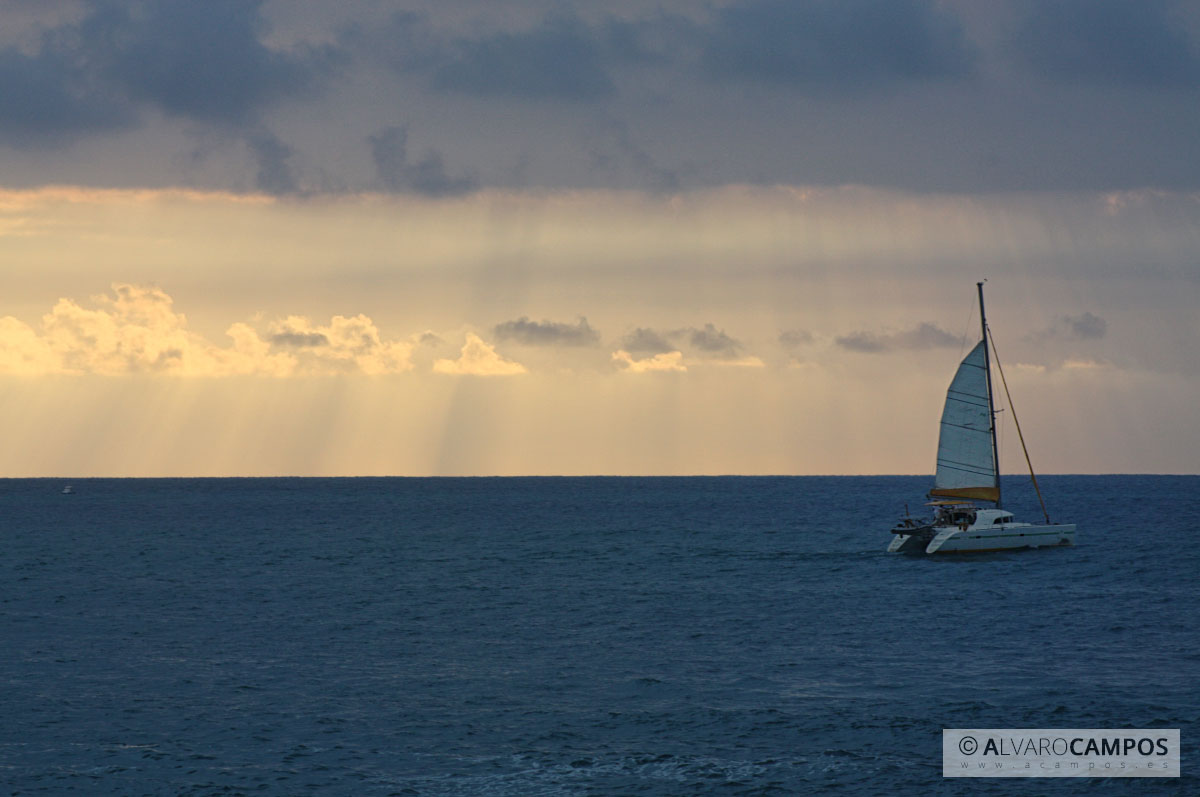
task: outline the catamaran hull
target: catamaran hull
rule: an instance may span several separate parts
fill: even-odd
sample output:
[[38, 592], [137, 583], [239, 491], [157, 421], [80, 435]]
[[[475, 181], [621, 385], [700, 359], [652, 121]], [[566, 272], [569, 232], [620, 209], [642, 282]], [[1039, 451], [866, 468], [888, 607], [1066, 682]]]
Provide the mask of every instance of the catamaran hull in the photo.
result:
[[980, 553], [1029, 548], [1069, 546], [1074, 544], [1076, 526], [1069, 524], [1011, 526], [1000, 528], [984, 528], [934, 527], [932, 536], [918, 534], [912, 535], [897, 535], [888, 548], [889, 552], [936, 554], [961, 553]]
[[[895, 535], [888, 547], [889, 552], [922, 553], [966, 553], [1074, 545], [1075, 525], [1050, 523], [1043, 501], [1044, 526], [1015, 520], [1011, 512], [1002, 509], [994, 400], [989, 351], [990, 334], [984, 313], [983, 282], [977, 283], [981, 332], [980, 340], [961, 361], [946, 392], [939, 433], [934, 486], [928, 495], [934, 516], [928, 520], [913, 518], [907, 514], [890, 531]], [[1030, 463], [1031, 480], [1041, 502], [1041, 495]], [[975, 501], [991, 502], [994, 508], [978, 508]], [[1018, 424], [1017, 430], [1027, 462], [1029, 458]]]

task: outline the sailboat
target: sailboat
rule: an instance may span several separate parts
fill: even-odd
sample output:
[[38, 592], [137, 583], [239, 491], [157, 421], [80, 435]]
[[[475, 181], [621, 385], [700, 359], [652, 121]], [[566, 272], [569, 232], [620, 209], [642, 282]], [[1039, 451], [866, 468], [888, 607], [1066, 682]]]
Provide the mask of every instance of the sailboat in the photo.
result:
[[[948, 389], [941, 419], [934, 486], [928, 495], [932, 519], [902, 518], [891, 531], [894, 536], [888, 547], [889, 552], [936, 554], [982, 552], [1074, 544], [1076, 525], [1051, 523], [1017, 422], [1018, 434], [1045, 519], [1044, 525], [1016, 521], [1012, 513], [1002, 508], [989, 344], [991, 337], [984, 310], [983, 282], [977, 283], [982, 334], [981, 339], [962, 361]], [[1007, 395], [1007, 385], [997, 357], [997, 366]]]

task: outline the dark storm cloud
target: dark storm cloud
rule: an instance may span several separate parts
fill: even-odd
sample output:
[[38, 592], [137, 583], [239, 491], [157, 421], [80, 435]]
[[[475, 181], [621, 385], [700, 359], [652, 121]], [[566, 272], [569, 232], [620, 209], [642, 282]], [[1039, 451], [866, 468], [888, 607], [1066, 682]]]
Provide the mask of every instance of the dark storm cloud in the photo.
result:
[[835, 338], [835, 344], [848, 350], [866, 353], [878, 353], [896, 350], [916, 350], [959, 345], [961, 340], [927, 321], [909, 330], [884, 334], [859, 331]]
[[405, 10], [391, 14], [378, 24], [348, 23], [337, 34], [342, 47], [370, 60], [382, 63], [399, 72], [421, 74], [430, 78], [435, 89], [451, 93], [541, 99], [589, 100], [610, 95], [615, 90], [611, 69], [621, 65], [644, 66], [661, 65], [675, 59], [680, 51], [695, 46], [696, 25], [680, 16], [665, 13], [630, 19], [611, 14], [589, 21], [562, 10], [532, 19], [527, 25], [506, 31], [488, 31], [483, 25], [472, 25], [469, 34], [437, 25], [428, 13]]
[[634, 64], [651, 64], [662, 63], [667, 57], [661, 33], [678, 27], [679, 21], [667, 18], [651, 20], [640, 20], [636, 22], [610, 17], [598, 25], [595, 34], [603, 50], [616, 61]]
[[256, 187], [263, 192], [279, 195], [298, 193], [298, 184], [289, 162], [293, 152], [289, 146], [268, 131], [262, 131], [249, 135], [246, 142], [257, 164]]
[[241, 124], [252, 120], [259, 111], [279, 101], [309, 93], [334, 72], [341, 55], [330, 48], [285, 52], [268, 48], [260, 39], [265, 27], [259, 0], [151, 0], [133, 4], [100, 3], [80, 26], [82, 42], [103, 74], [135, 99], [146, 102], [167, 113], [205, 122]]
[[367, 138], [378, 179], [387, 190], [395, 192], [413, 192], [427, 196], [452, 196], [470, 192], [478, 186], [474, 178], [466, 176], [453, 177], [448, 173], [440, 153], [430, 150], [419, 160], [411, 161], [408, 156], [408, 132], [405, 126], [391, 126]]
[[663, 335], [651, 329], [639, 327], [620, 340], [620, 348], [635, 354], [657, 354], [675, 351], [678, 347], [673, 344]]
[[633, 140], [626, 123], [613, 121], [606, 124], [596, 125], [595, 132], [602, 139], [590, 149], [589, 155], [593, 169], [610, 173], [619, 172], [623, 169], [631, 171], [644, 178], [648, 186], [659, 191], [676, 191], [682, 186], [681, 170], [662, 165], [651, 153]]
[[53, 29], [42, 36], [37, 50], [30, 55], [11, 48], [0, 51], [0, 137], [14, 144], [56, 144], [82, 134], [132, 126], [137, 122], [135, 107], [139, 104], [194, 121], [239, 126], [251, 124], [262, 110], [282, 100], [312, 94], [343, 60], [341, 54], [329, 48], [283, 52], [268, 48], [260, 39], [265, 27], [257, 0], [147, 0], [135, 3], [93, 2], [82, 21]]
[[552, 13], [525, 29], [457, 35], [433, 26], [427, 14], [408, 12], [394, 14], [380, 30], [351, 25], [342, 34], [344, 44], [381, 59], [399, 71], [427, 73], [435, 90], [469, 95], [587, 102], [616, 94], [615, 68], [675, 67], [689, 70], [699, 63], [705, 76], [829, 90], [874, 86], [904, 79], [960, 77], [972, 74], [976, 56], [956, 17], [931, 0], [752, 0], [719, 8], [708, 18], [671, 13], [665, 6], [655, 14], [627, 19], [613, 14], [588, 21], [570, 13]]
[[533, 30], [497, 33], [474, 39], [458, 39], [447, 48], [447, 59], [435, 69], [432, 77], [433, 85], [437, 90], [483, 96], [586, 101], [607, 96], [614, 92], [614, 84], [607, 70], [601, 42], [594, 31], [579, 21], [571, 18], [552, 18]]
[[957, 18], [928, 0], [753, 0], [719, 9], [703, 44], [701, 64], [709, 76], [826, 92], [880, 86], [900, 80], [963, 77], [973, 72], [975, 57]]
[[499, 324], [494, 329], [495, 336], [502, 340], [513, 340], [528, 345], [554, 345], [577, 346], [592, 345], [599, 342], [600, 334], [590, 326], [583, 316], [575, 324], [547, 321], [535, 322], [526, 317], [521, 318]]
[[72, 56], [63, 43], [47, 36], [38, 54], [26, 55], [11, 47], [0, 52], [0, 139], [17, 146], [54, 146], [79, 135], [116, 129], [132, 125], [137, 118], [132, 106], [97, 83], [82, 61]]
[[[357, 0], [336, 4], [222, 0], [78, 0], [41, 4], [29, 0], [22, 15], [0, 11], [0, 144], [27, 150], [6, 164], [4, 179], [13, 184], [90, 181], [97, 185], [189, 183], [241, 191], [249, 184], [280, 194], [309, 190], [382, 190], [438, 197], [472, 192], [482, 185], [519, 189], [626, 189], [674, 191], [747, 183], [873, 186], [939, 192], [1142, 189], [1193, 191], [1200, 182], [1200, 160], [1187, 157], [1200, 133], [1200, 6], [1187, 0], [1008, 0], [988, 4], [933, 0], [743, 0], [570, 4], [552, 2], [463, 3]], [[74, 153], [75, 158], [51, 159], [38, 150], [118, 132], [110, 149]], [[210, 149], [181, 169], [181, 156], [199, 142]], [[169, 123], [141, 124], [165, 114]]]
[[349, 22], [339, 31], [338, 37], [341, 47], [367, 60], [379, 62], [398, 72], [411, 72], [431, 69], [437, 66], [444, 47], [443, 37], [432, 27], [427, 15], [411, 11], [399, 11], [393, 13], [381, 23], [368, 26], [359, 22]]
[[1144, 87], [1173, 88], [1200, 86], [1200, 49], [1175, 16], [1181, 9], [1181, 3], [1164, 0], [1038, 0], [1027, 5], [1025, 17], [1014, 39], [1015, 48], [1031, 69], [1047, 77], [1062, 80]]

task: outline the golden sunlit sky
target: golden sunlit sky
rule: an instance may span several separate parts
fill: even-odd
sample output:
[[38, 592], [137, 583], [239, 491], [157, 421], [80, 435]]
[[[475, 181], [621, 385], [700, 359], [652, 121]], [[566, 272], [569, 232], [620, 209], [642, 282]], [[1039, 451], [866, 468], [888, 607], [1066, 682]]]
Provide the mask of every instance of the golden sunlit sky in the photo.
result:
[[[942, 399], [958, 361], [979, 337], [975, 282], [987, 278], [988, 315], [1036, 467], [1046, 473], [1195, 472], [1200, 441], [1200, 321], [1200, 15], [1194, 5], [1168, 2], [823, 2], [611, 3], [602, 8], [545, 2], [62, 2], [0, 4], [0, 476], [61, 476], [672, 474], [931, 474]], [[1003, 470], [1024, 467], [1012, 428], [1001, 434]]]

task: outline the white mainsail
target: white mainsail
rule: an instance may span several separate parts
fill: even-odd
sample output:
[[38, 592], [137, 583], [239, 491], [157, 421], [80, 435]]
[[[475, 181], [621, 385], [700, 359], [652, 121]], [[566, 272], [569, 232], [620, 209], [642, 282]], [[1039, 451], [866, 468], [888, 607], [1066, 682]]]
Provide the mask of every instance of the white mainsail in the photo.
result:
[[[1051, 523], [1043, 501], [1044, 525], [1017, 521], [1001, 504], [990, 354], [995, 351], [984, 313], [983, 282], [978, 282], [981, 339], [960, 364], [947, 391], [939, 435], [935, 484], [929, 495], [950, 500], [932, 502], [938, 507], [932, 520], [915, 519], [908, 514], [891, 529], [894, 538], [887, 548], [889, 552], [934, 553], [982, 552], [1074, 544], [1076, 525]], [[1032, 484], [1042, 500], [1014, 410], [1012, 416], [1029, 466]], [[974, 501], [991, 501], [996, 508], [976, 508]], [[1003, 370], [995, 361], [1007, 398], [1008, 392]], [[1007, 406], [1012, 409], [1011, 396]]]
[[931, 496], [999, 501], [999, 492], [993, 452], [992, 417], [989, 395], [985, 341], [981, 341], [964, 359], [949, 387], [941, 420], [935, 481]]

